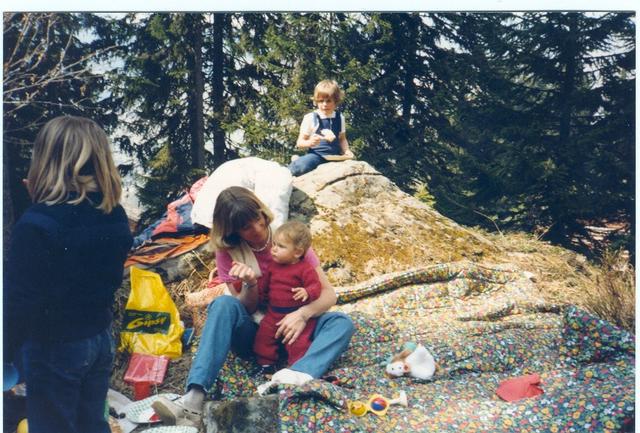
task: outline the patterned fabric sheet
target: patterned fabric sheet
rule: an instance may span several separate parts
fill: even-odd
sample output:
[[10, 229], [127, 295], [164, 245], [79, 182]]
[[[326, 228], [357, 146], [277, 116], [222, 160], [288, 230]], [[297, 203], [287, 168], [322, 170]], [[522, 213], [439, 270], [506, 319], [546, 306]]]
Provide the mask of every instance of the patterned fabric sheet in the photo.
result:
[[[562, 307], [541, 302], [532, 282], [519, 272], [508, 269], [481, 267], [467, 262], [435, 266], [387, 275], [350, 288], [339, 289], [339, 305], [334, 310], [350, 313], [357, 328], [349, 348], [328, 374], [338, 380], [314, 380], [302, 387], [282, 386], [273, 389], [279, 396], [280, 432], [609, 432], [632, 431], [635, 413], [635, 339], [633, 335], [572, 306]], [[432, 380], [422, 381], [408, 377], [388, 378], [383, 371], [387, 362], [408, 341], [424, 344], [434, 355], [438, 367]], [[254, 363], [231, 355], [222, 370], [214, 399], [254, 396], [257, 385], [265, 381]], [[514, 402], [504, 402], [495, 393], [500, 381], [530, 373], [540, 373], [543, 395]], [[349, 401], [357, 400], [366, 402], [374, 392], [390, 399], [396, 397], [401, 389], [407, 393], [408, 407], [392, 405], [384, 417], [371, 413], [358, 417], [349, 413], [347, 407]]]

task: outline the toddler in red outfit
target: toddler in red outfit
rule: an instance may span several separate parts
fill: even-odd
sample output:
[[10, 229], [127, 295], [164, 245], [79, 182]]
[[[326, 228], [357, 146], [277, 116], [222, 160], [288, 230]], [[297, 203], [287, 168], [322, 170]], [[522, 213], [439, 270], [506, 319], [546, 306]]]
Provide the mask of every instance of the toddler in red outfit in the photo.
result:
[[[254, 343], [254, 351], [257, 356], [258, 363], [264, 367], [273, 365], [277, 362], [278, 341], [275, 337], [278, 322], [288, 314], [319, 297], [321, 290], [321, 285], [316, 270], [302, 258], [311, 244], [311, 235], [309, 230], [303, 223], [296, 221], [290, 221], [279, 227], [274, 233], [271, 253], [273, 261], [265, 275], [264, 282], [266, 299], [268, 306], [266, 314], [260, 323]], [[316, 325], [316, 319], [310, 317], [303, 331], [295, 342], [285, 345], [288, 356], [288, 364], [292, 365], [305, 354], [311, 343], [311, 337]]]

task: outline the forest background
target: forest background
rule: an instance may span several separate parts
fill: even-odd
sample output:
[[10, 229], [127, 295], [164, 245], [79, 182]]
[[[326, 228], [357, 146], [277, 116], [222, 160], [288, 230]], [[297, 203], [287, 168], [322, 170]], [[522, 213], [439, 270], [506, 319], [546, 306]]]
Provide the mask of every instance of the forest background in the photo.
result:
[[[635, 251], [635, 14], [622, 12], [426, 13], [138, 13], [111, 15], [86, 13], [3, 13], [3, 209], [5, 246], [13, 223], [30, 202], [21, 181], [26, 176], [34, 135], [47, 120], [64, 113], [94, 118], [110, 133], [116, 146], [132, 158], [133, 163], [119, 165], [124, 176], [139, 166], [135, 179], [145, 211], [142, 224], [160, 215], [167, 205], [195, 181], [229, 159], [252, 155], [286, 164], [292, 155], [302, 116], [312, 109], [311, 97], [314, 85], [323, 78], [335, 79], [347, 94], [341, 108], [348, 122], [347, 134], [357, 158], [368, 162], [396, 184], [459, 223], [495, 231], [527, 231], [551, 241], [598, 254], [605, 246]], [[586, 228], [593, 225], [620, 228], [601, 246]]]

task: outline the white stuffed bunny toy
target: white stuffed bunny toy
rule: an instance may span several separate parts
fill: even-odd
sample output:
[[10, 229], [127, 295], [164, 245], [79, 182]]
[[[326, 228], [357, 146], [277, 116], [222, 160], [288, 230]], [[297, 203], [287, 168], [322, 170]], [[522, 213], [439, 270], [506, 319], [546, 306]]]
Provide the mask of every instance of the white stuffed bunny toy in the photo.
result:
[[386, 367], [386, 373], [393, 377], [400, 377], [407, 374], [415, 378], [423, 380], [427, 380], [434, 376], [435, 368], [435, 361], [431, 353], [422, 345], [417, 345], [414, 350], [408, 349], [393, 357]]

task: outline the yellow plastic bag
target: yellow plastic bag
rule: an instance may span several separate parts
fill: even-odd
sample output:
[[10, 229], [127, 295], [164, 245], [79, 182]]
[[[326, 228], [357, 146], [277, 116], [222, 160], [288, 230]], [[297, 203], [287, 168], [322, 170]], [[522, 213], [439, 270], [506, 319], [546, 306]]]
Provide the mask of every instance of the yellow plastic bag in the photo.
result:
[[149, 354], [158, 356], [164, 355], [174, 359], [182, 355], [181, 337], [185, 329], [180, 321], [178, 310], [166, 289], [160, 276], [156, 273], [131, 267], [131, 292], [125, 310], [122, 326], [119, 350], [124, 351]]

